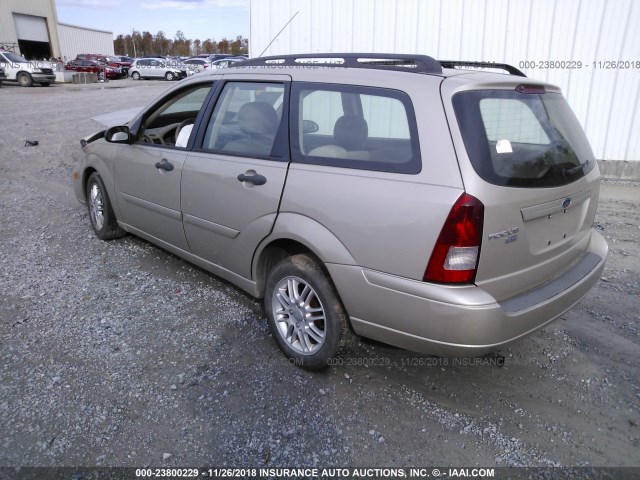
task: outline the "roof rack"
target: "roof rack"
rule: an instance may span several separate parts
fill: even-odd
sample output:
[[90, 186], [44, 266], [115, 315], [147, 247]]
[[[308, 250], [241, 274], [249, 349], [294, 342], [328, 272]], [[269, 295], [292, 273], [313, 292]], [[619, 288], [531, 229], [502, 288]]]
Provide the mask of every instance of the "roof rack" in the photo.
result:
[[[311, 66], [357, 68], [370, 68], [388, 70], [398, 70], [419, 73], [442, 74], [442, 68], [439, 62], [433, 58], [425, 55], [364, 53], [320, 53], [316, 54], [305, 54], [272, 56], [249, 59], [234, 67], [257, 66]], [[322, 60], [333, 60], [332, 62]]]
[[503, 63], [488, 62], [468, 61], [458, 61], [440, 60], [439, 62], [442, 67], [447, 68], [465, 67], [478, 68], [488, 68], [499, 69], [507, 71], [509, 74], [523, 77], [527, 77], [524, 73], [515, 67], [511, 65]]

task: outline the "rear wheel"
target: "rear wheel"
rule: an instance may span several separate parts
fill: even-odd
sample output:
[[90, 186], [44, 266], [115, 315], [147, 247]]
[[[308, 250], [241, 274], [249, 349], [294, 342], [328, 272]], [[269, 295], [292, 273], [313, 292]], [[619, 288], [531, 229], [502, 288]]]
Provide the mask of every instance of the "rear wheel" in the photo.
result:
[[98, 74], [98, 79], [102, 81], [103, 81], [105, 77], [105, 73], [103, 71], [99, 71]]
[[88, 178], [86, 186], [87, 206], [92, 227], [97, 237], [103, 240], [109, 240], [119, 238], [125, 235], [125, 232], [119, 227], [104, 184], [99, 174], [95, 172]]
[[171, 72], [166, 72], [165, 77], [167, 81], [173, 81], [175, 77], [175, 75]]
[[134, 72], [131, 74], [131, 78], [134, 80], [140, 80], [140, 74], [138, 72]]
[[30, 74], [25, 72], [23, 72], [19, 74], [17, 78], [18, 82], [21, 87], [28, 87], [32, 86], [33, 82], [33, 80]]
[[322, 370], [330, 365], [330, 360], [349, 347], [356, 338], [351, 331], [344, 308], [328, 277], [317, 262], [307, 255], [300, 254], [288, 258], [278, 263], [268, 275], [264, 297], [265, 309], [270, 329], [275, 340], [283, 353], [297, 365], [308, 370]]

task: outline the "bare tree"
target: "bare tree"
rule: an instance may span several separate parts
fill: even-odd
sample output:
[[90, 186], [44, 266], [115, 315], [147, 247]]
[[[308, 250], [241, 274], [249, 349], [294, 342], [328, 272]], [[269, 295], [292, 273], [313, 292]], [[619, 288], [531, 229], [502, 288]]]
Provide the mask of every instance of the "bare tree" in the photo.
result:
[[217, 47], [218, 53], [229, 53], [230, 51], [230, 42], [228, 39], [224, 38], [218, 42], [218, 46]]
[[159, 31], [155, 36], [147, 31], [141, 32], [133, 30], [132, 34], [118, 35], [114, 41], [114, 49], [116, 53], [129, 55], [135, 57], [148, 55], [173, 55], [182, 56], [197, 55], [203, 53], [230, 53], [234, 55], [248, 54], [248, 39], [238, 35], [233, 41], [224, 38], [218, 42], [211, 38], [203, 40], [197, 39], [187, 39], [181, 30], [177, 31], [173, 40], [167, 37], [163, 31]]
[[195, 39], [192, 43], [192, 54], [195, 55], [199, 55], [201, 52], [202, 54], [202, 45], [200, 40], [199, 39]]
[[154, 39], [154, 53], [161, 55], [166, 55], [172, 53], [172, 43], [171, 39], [167, 39], [163, 31], [159, 31], [156, 35]]
[[215, 53], [217, 48], [217, 44], [214, 40], [210, 39], [206, 39], [202, 44], [202, 49], [203, 53]]
[[154, 38], [152, 34], [147, 31], [142, 32], [142, 46], [141, 48], [145, 56], [146, 55], [150, 55], [155, 54], [154, 49]]
[[127, 49], [126, 50], [125, 37], [121, 34], [119, 35], [118, 35], [114, 41], [114, 52], [117, 54], [122, 55], [126, 55]]

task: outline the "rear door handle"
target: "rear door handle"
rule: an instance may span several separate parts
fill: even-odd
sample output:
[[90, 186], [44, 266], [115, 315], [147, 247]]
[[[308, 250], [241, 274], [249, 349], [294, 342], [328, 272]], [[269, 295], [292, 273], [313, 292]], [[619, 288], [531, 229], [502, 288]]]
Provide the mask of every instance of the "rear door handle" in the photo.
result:
[[238, 181], [251, 183], [255, 185], [263, 185], [265, 184], [267, 180], [264, 176], [257, 174], [249, 175], [243, 174], [239, 174], [237, 177]]
[[165, 159], [162, 159], [160, 162], [156, 162], [155, 167], [158, 169], [167, 171], [171, 171], [174, 169], [174, 165]]

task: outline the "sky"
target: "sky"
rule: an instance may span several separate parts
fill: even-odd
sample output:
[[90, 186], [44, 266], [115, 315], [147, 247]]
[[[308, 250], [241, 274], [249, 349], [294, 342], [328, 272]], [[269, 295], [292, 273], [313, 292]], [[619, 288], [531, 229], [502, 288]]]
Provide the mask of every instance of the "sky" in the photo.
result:
[[115, 37], [119, 34], [130, 34], [133, 30], [148, 31], [155, 35], [160, 30], [164, 32], [166, 37], [173, 39], [177, 31], [181, 30], [187, 39], [199, 39], [203, 41], [208, 38], [219, 40], [224, 37], [234, 39], [238, 36], [249, 37], [249, 0], [56, 0], [58, 22], [101, 30], [112, 31]]

